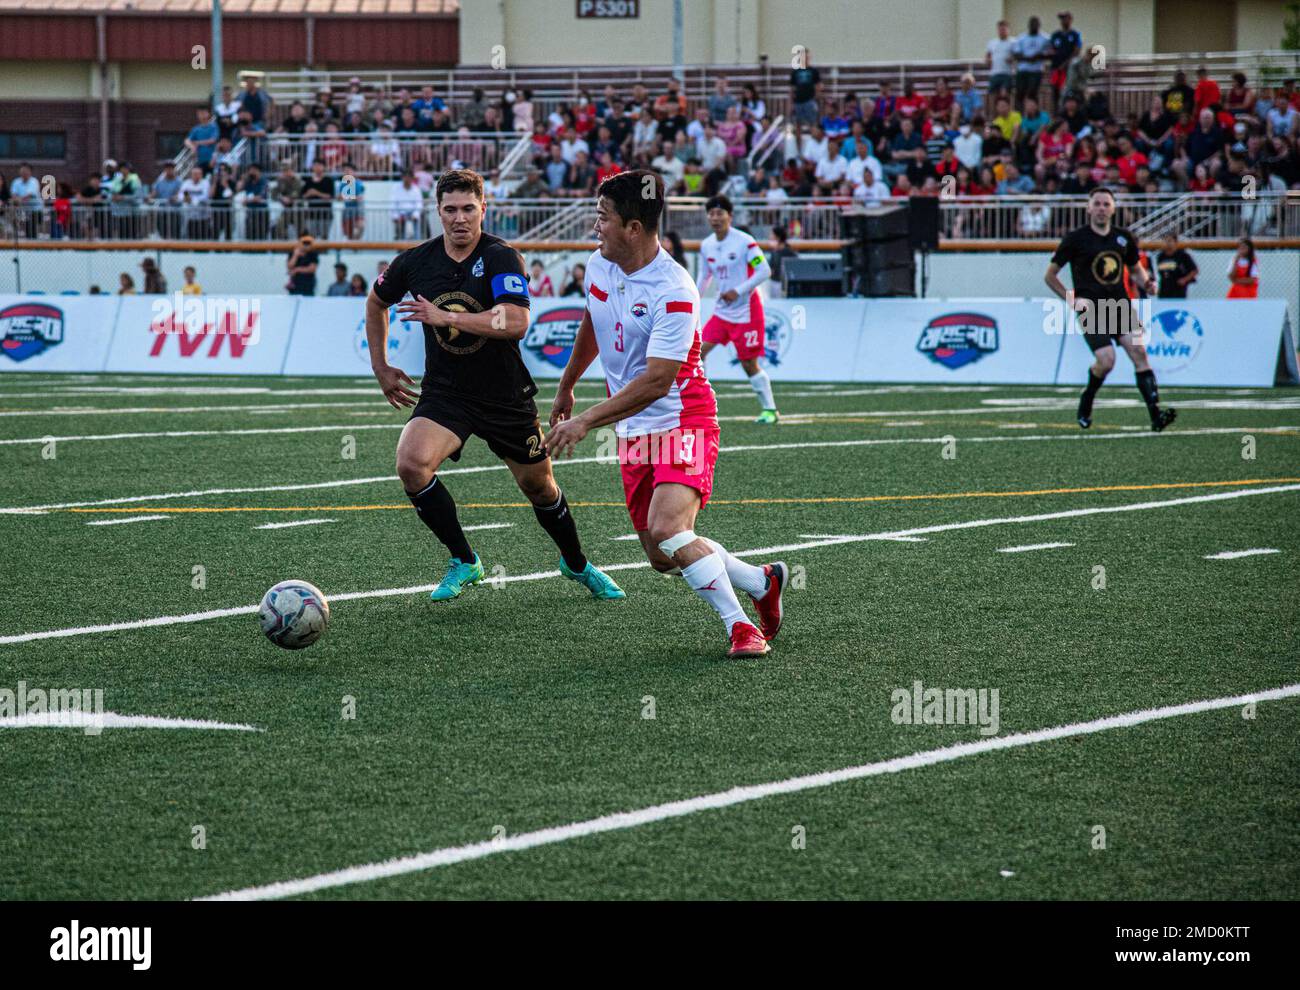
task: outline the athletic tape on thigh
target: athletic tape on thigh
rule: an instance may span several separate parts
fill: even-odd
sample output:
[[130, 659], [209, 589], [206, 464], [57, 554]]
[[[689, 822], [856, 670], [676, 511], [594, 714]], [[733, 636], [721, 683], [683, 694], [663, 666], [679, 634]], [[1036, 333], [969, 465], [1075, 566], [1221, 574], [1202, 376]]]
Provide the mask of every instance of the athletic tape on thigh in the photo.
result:
[[696, 535], [691, 531], [687, 530], [675, 535], [664, 541], [659, 544], [659, 549], [666, 555], [670, 557], [679, 550], [693, 542], [697, 539]]

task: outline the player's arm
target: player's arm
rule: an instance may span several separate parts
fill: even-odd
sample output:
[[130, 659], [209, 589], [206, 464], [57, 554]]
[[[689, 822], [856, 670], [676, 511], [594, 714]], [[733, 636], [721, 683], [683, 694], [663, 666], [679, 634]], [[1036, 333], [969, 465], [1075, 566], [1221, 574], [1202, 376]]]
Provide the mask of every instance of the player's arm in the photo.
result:
[[485, 337], [519, 341], [526, 335], [530, 324], [528, 282], [521, 256], [515, 251], [509, 249], [493, 253], [487, 260], [494, 305], [489, 310], [479, 313], [467, 313], [441, 309], [417, 294], [413, 299], [399, 303], [398, 313], [435, 327], [455, 326], [459, 330]]
[[552, 458], [565, 457], [590, 430], [630, 417], [669, 393], [682, 364], [680, 360], [648, 357], [645, 370], [613, 396], [592, 406], [576, 417], [553, 426], [545, 440]]
[[365, 325], [367, 342], [372, 368], [387, 401], [396, 409], [415, 405], [419, 394], [411, 387], [416, 383], [401, 369], [390, 365], [387, 360], [388, 308], [407, 292], [405, 254], [400, 253], [373, 284], [366, 300]]
[[1147, 294], [1149, 290], [1154, 292], [1154, 281], [1145, 268], [1140, 262], [1129, 266], [1130, 277], [1134, 285], [1140, 293]]
[[1074, 253], [1074, 242], [1071, 235], [1067, 235], [1060, 243], [1052, 256], [1044, 277], [1044, 281], [1054, 294], [1063, 300], [1069, 302], [1069, 291], [1059, 277], [1059, 272], [1071, 259]]
[[770, 265], [757, 242], [751, 242], [747, 249], [747, 265], [754, 269], [748, 278], [735, 287], [736, 297], [745, 297], [762, 283], [770, 278], [772, 273]]
[[702, 250], [701, 249], [699, 260], [699, 276], [697, 282], [697, 290], [702, 296], [705, 292], [706, 286], [712, 281], [713, 277], [712, 266]]
[[589, 311], [584, 310], [584, 314], [574, 341], [569, 358], [558, 385], [549, 420], [549, 426], [554, 427], [557, 423], [570, 418], [575, 400], [573, 391], [576, 384], [598, 355], [598, 345], [595, 338], [594, 329]]
[[1059, 274], [1062, 266], [1053, 261], [1048, 266], [1044, 277], [1044, 281], [1054, 294], [1063, 300], [1067, 300], [1068, 289], [1060, 279]]

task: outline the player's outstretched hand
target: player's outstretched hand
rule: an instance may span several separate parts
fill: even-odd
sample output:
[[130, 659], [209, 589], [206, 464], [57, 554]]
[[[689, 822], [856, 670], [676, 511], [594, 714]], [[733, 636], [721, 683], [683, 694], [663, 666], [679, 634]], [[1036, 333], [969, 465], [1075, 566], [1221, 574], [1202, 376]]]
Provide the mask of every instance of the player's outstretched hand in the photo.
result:
[[573, 390], [564, 391], [558, 390], [553, 402], [549, 420], [549, 427], [555, 427], [557, 423], [570, 419], [575, 402]]
[[397, 311], [400, 317], [405, 320], [417, 321], [432, 326], [443, 326], [447, 311], [441, 309], [419, 295], [415, 294], [413, 299], [403, 300], [397, 304]]
[[412, 388], [415, 383], [402, 369], [392, 366], [385, 366], [374, 371], [386, 399], [395, 409], [414, 406], [419, 398], [419, 393]]
[[568, 419], [553, 425], [545, 438], [545, 444], [552, 459], [559, 459], [571, 455], [577, 444], [584, 438], [588, 431], [580, 420]]

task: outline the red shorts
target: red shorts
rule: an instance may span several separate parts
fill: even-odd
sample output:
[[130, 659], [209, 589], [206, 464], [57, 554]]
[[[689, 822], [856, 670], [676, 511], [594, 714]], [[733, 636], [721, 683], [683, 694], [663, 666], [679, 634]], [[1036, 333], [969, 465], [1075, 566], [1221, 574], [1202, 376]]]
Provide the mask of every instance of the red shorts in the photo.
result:
[[714, 470], [720, 447], [720, 430], [716, 427], [685, 427], [675, 430], [619, 440], [619, 459], [627, 507], [635, 530], [648, 530], [648, 514], [654, 487], [664, 483], [679, 483], [695, 489], [701, 494], [701, 506], [708, 503], [712, 490]]
[[761, 298], [756, 291], [750, 294], [750, 305], [749, 320], [745, 323], [735, 323], [712, 316], [702, 330], [702, 340], [708, 343], [725, 345], [731, 342], [735, 345], [738, 358], [742, 360], [756, 359], [764, 355], [765, 349], [765, 318]]

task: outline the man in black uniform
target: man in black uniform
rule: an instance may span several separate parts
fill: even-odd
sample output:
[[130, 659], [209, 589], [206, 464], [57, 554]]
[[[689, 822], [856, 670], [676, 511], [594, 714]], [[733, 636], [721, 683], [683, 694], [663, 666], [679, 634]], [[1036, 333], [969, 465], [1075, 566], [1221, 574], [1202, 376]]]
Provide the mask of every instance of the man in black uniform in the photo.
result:
[[[1063, 237], [1045, 273], [1045, 283], [1080, 316], [1084, 338], [1095, 357], [1087, 386], [1080, 399], [1077, 414], [1079, 425], [1085, 429], [1091, 426], [1094, 397], [1115, 363], [1115, 345], [1117, 341], [1134, 363], [1137, 385], [1150, 413], [1152, 430], [1159, 432], [1175, 420], [1175, 409], [1160, 409], [1155, 375], [1149, 365], [1144, 344], [1145, 333], [1125, 288], [1125, 269], [1136, 287], [1146, 292], [1149, 278], [1139, 263], [1138, 239], [1127, 229], [1111, 226], [1116, 202], [1110, 190], [1100, 186], [1090, 194], [1088, 202], [1089, 223]], [[1057, 275], [1067, 262], [1070, 266], [1074, 290], [1068, 291]]]
[[1199, 271], [1190, 253], [1179, 245], [1176, 234], [1171, 233], [1166, 236], [1163, 249], [1157, 256], [1156, 269], [1159, 275], [1159, 284], [1158, 297], [1162, 299], [1187, 298], [1189, 284], [1197, 279]]
[[[533, 397], [538, 390], [520, 356], [519, 343], [529, 328], [528, 280], [521, 257], [506, 241], [481, 231], [485, 205], [482, 177], [470, 170], [449, 170], [437, 181], [436, 197], [444, 234], [399, 254], [375, 282], [367, 299], [366, 331], [372, 367], [387, 400], [396, 408], [415, 406], [397, 447], [397, 472], [419, 517], [453, 555], [446, 575], [430, 597], [435, 601], [450, 600], [485, 576], [482, 562], [469, 546], [457, 516], [455, 501], [435, 473], [446, 458], [457, 460], [469, 435], [476, 434], [505, 462], [542, 525], [561, 550], [560, 572], [588, 588], [596, 599], [625, 598], [617, 584], [585, 558], [567, 501], [554, 480]], [[426, 368], [418, 395], [411, 377], [387, 362], [388, 307], [410, 295], [397, 312], [424, 325]]]

